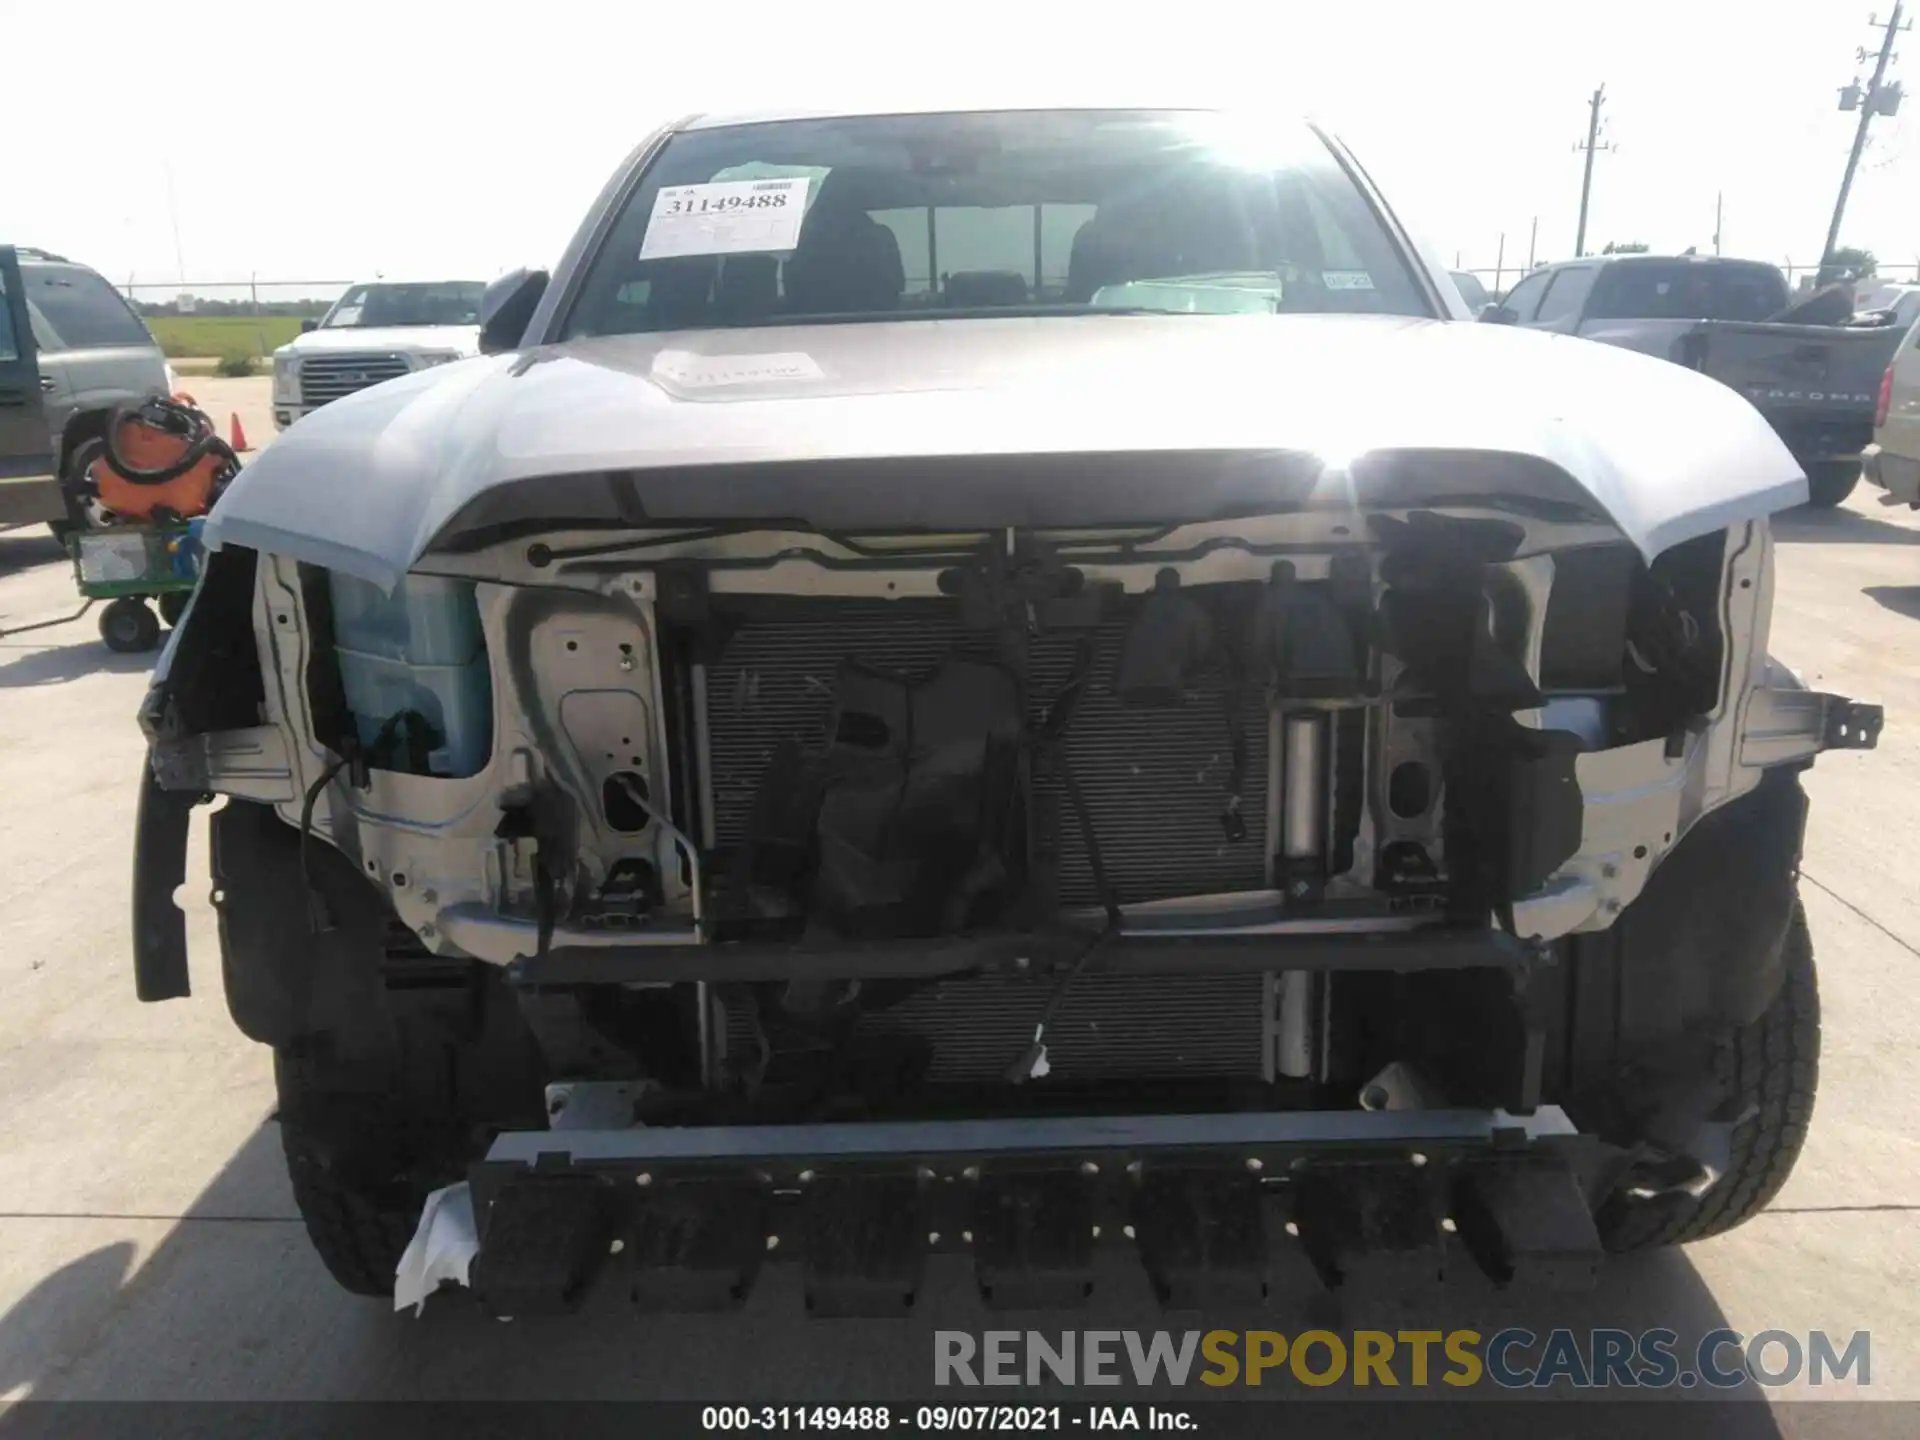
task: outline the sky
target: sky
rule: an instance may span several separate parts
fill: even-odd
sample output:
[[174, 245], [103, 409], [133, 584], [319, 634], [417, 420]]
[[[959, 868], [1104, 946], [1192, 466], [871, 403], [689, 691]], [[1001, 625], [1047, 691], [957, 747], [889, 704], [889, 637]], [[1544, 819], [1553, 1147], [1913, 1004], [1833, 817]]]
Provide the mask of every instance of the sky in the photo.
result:
[[[1716, 196], [1724, 195], [1723, 250], [1780, 264], [1817, 262], [1856, 118], [1838, 111], [1838, 88], [1866, 70], [1854, 51], [1878, 43], [1866, 0], [1592, 0], [1229, 4], [1184, 0], [1157, 21], [1146, 3], [861, 3], [809, 0], [491, 6], [420, 0], [333, 0], [325, 7], [274, 0], [173, 0], [160, 24], [150, 3], [0, 0], [0, 71], [26, 143], [0, 162], [0, 238], [84, 259], [118, 282], [201, 290], [216, 281], [344, 281], [378, 274], [492, 277], [518, 264], [551, 265], [609, 173], [660, 122], [694, 111], [926, 102], [1246, 105], [1316, 115], [1350, 143], [1398, 212], [1451, 262], [1484, 269], [1572, 255], [1588, 95], [1604, 82], [1607, 150], [1596, 157], [1588, 249], [1616, 240], [1711, 250]], [[1840, 238], [1902, 265], [1920, 264], [1920, 95], [1898, 117], [1876, 120]], [[1890, 73], [1920, 86], [1920, 43]]]

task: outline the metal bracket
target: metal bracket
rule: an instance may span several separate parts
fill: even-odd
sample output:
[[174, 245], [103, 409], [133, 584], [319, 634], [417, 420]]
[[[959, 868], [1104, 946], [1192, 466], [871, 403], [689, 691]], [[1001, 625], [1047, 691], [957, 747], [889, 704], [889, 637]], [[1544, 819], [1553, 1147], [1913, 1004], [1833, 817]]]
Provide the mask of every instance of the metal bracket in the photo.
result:
[[1825, 747], [1830, 749], [1874, 750], [1884, 722], [1883, 707], [1833, 696], [1821, 697], [1832, 701], [1826, 713]]
[[71, 614], [11, 627], [0, 628], [0, 637], [10, 638], [19, 635], [44, 629], [52, 628], [71, 623], [85, 616], [96, 602], [94, 598], [87, 598], [79, 608]]
[[1742, 741], [1741, 764], [1760, 768], [1810, 758], [1827, 749], [1874, 749], [1884, 722], [1883, 707], [1831, 694], [1781, 686], [1756, 689], [1750, 698]]

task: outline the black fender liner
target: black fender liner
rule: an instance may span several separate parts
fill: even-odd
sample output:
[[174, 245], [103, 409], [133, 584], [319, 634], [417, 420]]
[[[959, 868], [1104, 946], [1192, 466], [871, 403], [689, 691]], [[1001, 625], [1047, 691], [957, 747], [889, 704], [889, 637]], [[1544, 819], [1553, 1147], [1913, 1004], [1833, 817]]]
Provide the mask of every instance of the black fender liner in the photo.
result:
[[1608, 1086], [1629, 1070], [1695, 1069], [1685, 1058], [1760, 1016], [1778, 993], [1785, 975], [1784, 943], [1793, 913], [1807, 806], [1796, 765], [1768, 770], [1756, 789], [1703, 817], [1652, 874], [1644, 890], [1608, 931], [1571, 937], [1563, 954], [1563, 1023], [1549, 1036], [1548, 1094], [1570, 1095]]
[[[330, 845], [314, 844], [303, 874], [299, 833], [267, 805], [233, 799], [211, 817], [211, 857], [216, 886], [224, 989], [234, 1024], [252, 1040], [277, 1047], [288, 1045], [311, 1033], [341, 1026], [364, 1031], [385, 1009], [380, 969], [391, 911], [382, 895], [348, 859]], [[309, 923], [308, 882], [319, 891], [330, 926], [316, 935]]]
[[143, 755], [139, 798], [137, 802], [133, 873], [133, 938], [135, 985], [138, 1000], [152, 1002], [189, 996], [190, 986], [185, 918], [173, 896], [184, 880], [191, 809], [204, 797], [195, 791], [161, 789], [149, 759]]

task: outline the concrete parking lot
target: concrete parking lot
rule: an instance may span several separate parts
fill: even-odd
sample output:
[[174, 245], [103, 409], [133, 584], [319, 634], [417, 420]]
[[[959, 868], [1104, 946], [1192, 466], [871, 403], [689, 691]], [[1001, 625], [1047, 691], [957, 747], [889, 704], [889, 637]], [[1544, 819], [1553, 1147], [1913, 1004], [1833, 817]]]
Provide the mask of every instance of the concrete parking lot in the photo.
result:
[[[932, 1384], [932, 1329], [990, 1327], [960, 1268], [939, 1266], [913, 1323], [804, 1321], [795, 1277], [775, 1269], [738, 1318], [636, 1319], [604, 1303], [573, 1319], [499, 1325], [444, 1297], [418, 1321], [336, 1292], [308, 1248], [280, 1167], [269, 1056], [233, 1031], [222, 1000], [211, 913], [200, 881], [187, 884], [196, 995], [146, 1008], [133, 1000], [128, 943], [128, 852], [141, 741], [132, 720], [150, 658], [114, 656], [99, 644], [91, 618], [0, 643], [0, 1286], [0, 1397], [259, 1399], [666, 1397], [712, 1400], [918, 1397]], [[1839, 511], [1782, 519], [1773, 651], [1817, 687], [1884, 701], [1890, 718], [1878, 753], [1828, 755], [1813, 772], [1803, 891], [1817, 950], [1825, 1009], [1824, 1076], [1811, 1138], [1798, 1170], [1771, 1210], [1734, 1234], [1684, 1250], [1622, 1260], [1587, 1298], [1506, 1297], [1462, 1280], [1430, 1295], [1360, 1297], [1320, 1320], [1350, 1327], [1669, 1326], [1690, 1337], [1711, 1328], [1872, 1331], [1871, 1397], [1920, 1401], [1920, 1109], [1911, 1098], [1920, 1059], [1920, 865], [1912, 858], [1920, 770], [1920, 516], [1886, 510], [1865, 490]], [[63, 554], [41, 530], [0, 534], [0, 629], [76, 604]], [[1102, 1287], [1092, 1313], [1020, 1318], [1024, 1328], [1163, 1327], [1143, 1281], [1129, 1270]], [[224, 427], [235, 409], [257, 444], [270, 437], [264, 381], [195, 381], [192, 387]], [[1806, 1433], [1807, 1409], [1754, 1404], [1752, 1434]], [[1856, 1412], [1849, 1433], [1913, 1434], [1917, 1409]], [[1298, 1311], [1208, 1318], [1202, 1326], [1298, 1325]], [[203, 829], [188, 874], [206, 875]]]

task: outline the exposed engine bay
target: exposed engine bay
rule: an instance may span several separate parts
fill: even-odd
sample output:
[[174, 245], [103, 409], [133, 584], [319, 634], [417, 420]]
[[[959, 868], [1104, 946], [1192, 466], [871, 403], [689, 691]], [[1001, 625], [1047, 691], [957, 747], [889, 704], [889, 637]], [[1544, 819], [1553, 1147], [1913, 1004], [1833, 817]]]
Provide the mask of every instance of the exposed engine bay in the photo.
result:
[[[1290, 1255], [1329, 1286], [1384, 1263], [1441, 1266], [1456, 1213], [1463, 1247], [1498, 1284], [1535, 1274], [1588, 1283], [1604, 1244], [1715, 1185], [1728, 1122], [1709, 1056], [1786, 993], [1803, 800], [1794, 773], [1820, 749], [1873, 745], [1879, 710], [1801, 689], [1764, 656], [1772, 555], [1764, 521], [1685, 541], [1649, 564], [1601, 527], [1427, 510], [1349, 518], [1301, 515], [1136, 531], [851, 537], [779, 530], [519, 535], [432, 553], [390, 593], [346, 573], [234, 547], [217, 552], [142, 717], [153, 743], [136, 848], [136, 974], [143, 999], [187, 993], [184, 935], [174, 904], [192, 804], [224, 791], [211, 842], [229, 1006], [243, 1032], [277, 1048], [289, 1144], [340, 1148], [410, 1189], [470, 1186], [481, 1239], [470, 1283], [497, 1314], [569, 1307], [631, 1237], [637, 1301], [677, 1308], [740, 1304], [781, 1231], [801, 1232], [814, 1313], [901, 1313], [939, 1236], [970, 1251], [989, 1304], [1083, 1300], [1100, 1216], [1132, 1238], [1167, 1304], [1260, 1279]], [[334, 1268], [348, 1287], [387, 1293], [383, 1269]]]
[[[1765, 528], [1750, 525], [1677, 547], [1650, 567], [1601, 532], [1545, 554], [1522, 522], [1423, 511], [1371, 517], [1366, 534], [1303, 516], [1107, 535], [834, 538], [775, 531], [543, 537], [432, 560], [390, 595], [348, 575], [236, 551], [219, 558], [227, 585], [253, 584], [266, 711], [282, 723], [204, 737], [209, 786], [273, 803], [316, 844], [331, 840], [392, 902], [392, 964], [471, 958], [509, 968], [551, 1022], [557, 1070], [646, 1076], [661, 1096], [752, 1096], [762, 1111], [885, 1113], [943, 1094], [992, 1109], [1029, 1082], [1159, 1093], [1293, 1085], [1260, 1104], [1355, 1104], [1376, 1075], [1400, 1065], [1440, 1096], [1523, 1107], [1541, 1093], [1524, 973], [1543, 944], [1607, 926], [1694, 819], [1760, 778], [1713, 736], [1726, 677], [1760, 663], [1753, 617], [1770, 572]], [[326, 925], [325, 902], [310, 885], [309, 922]]]

